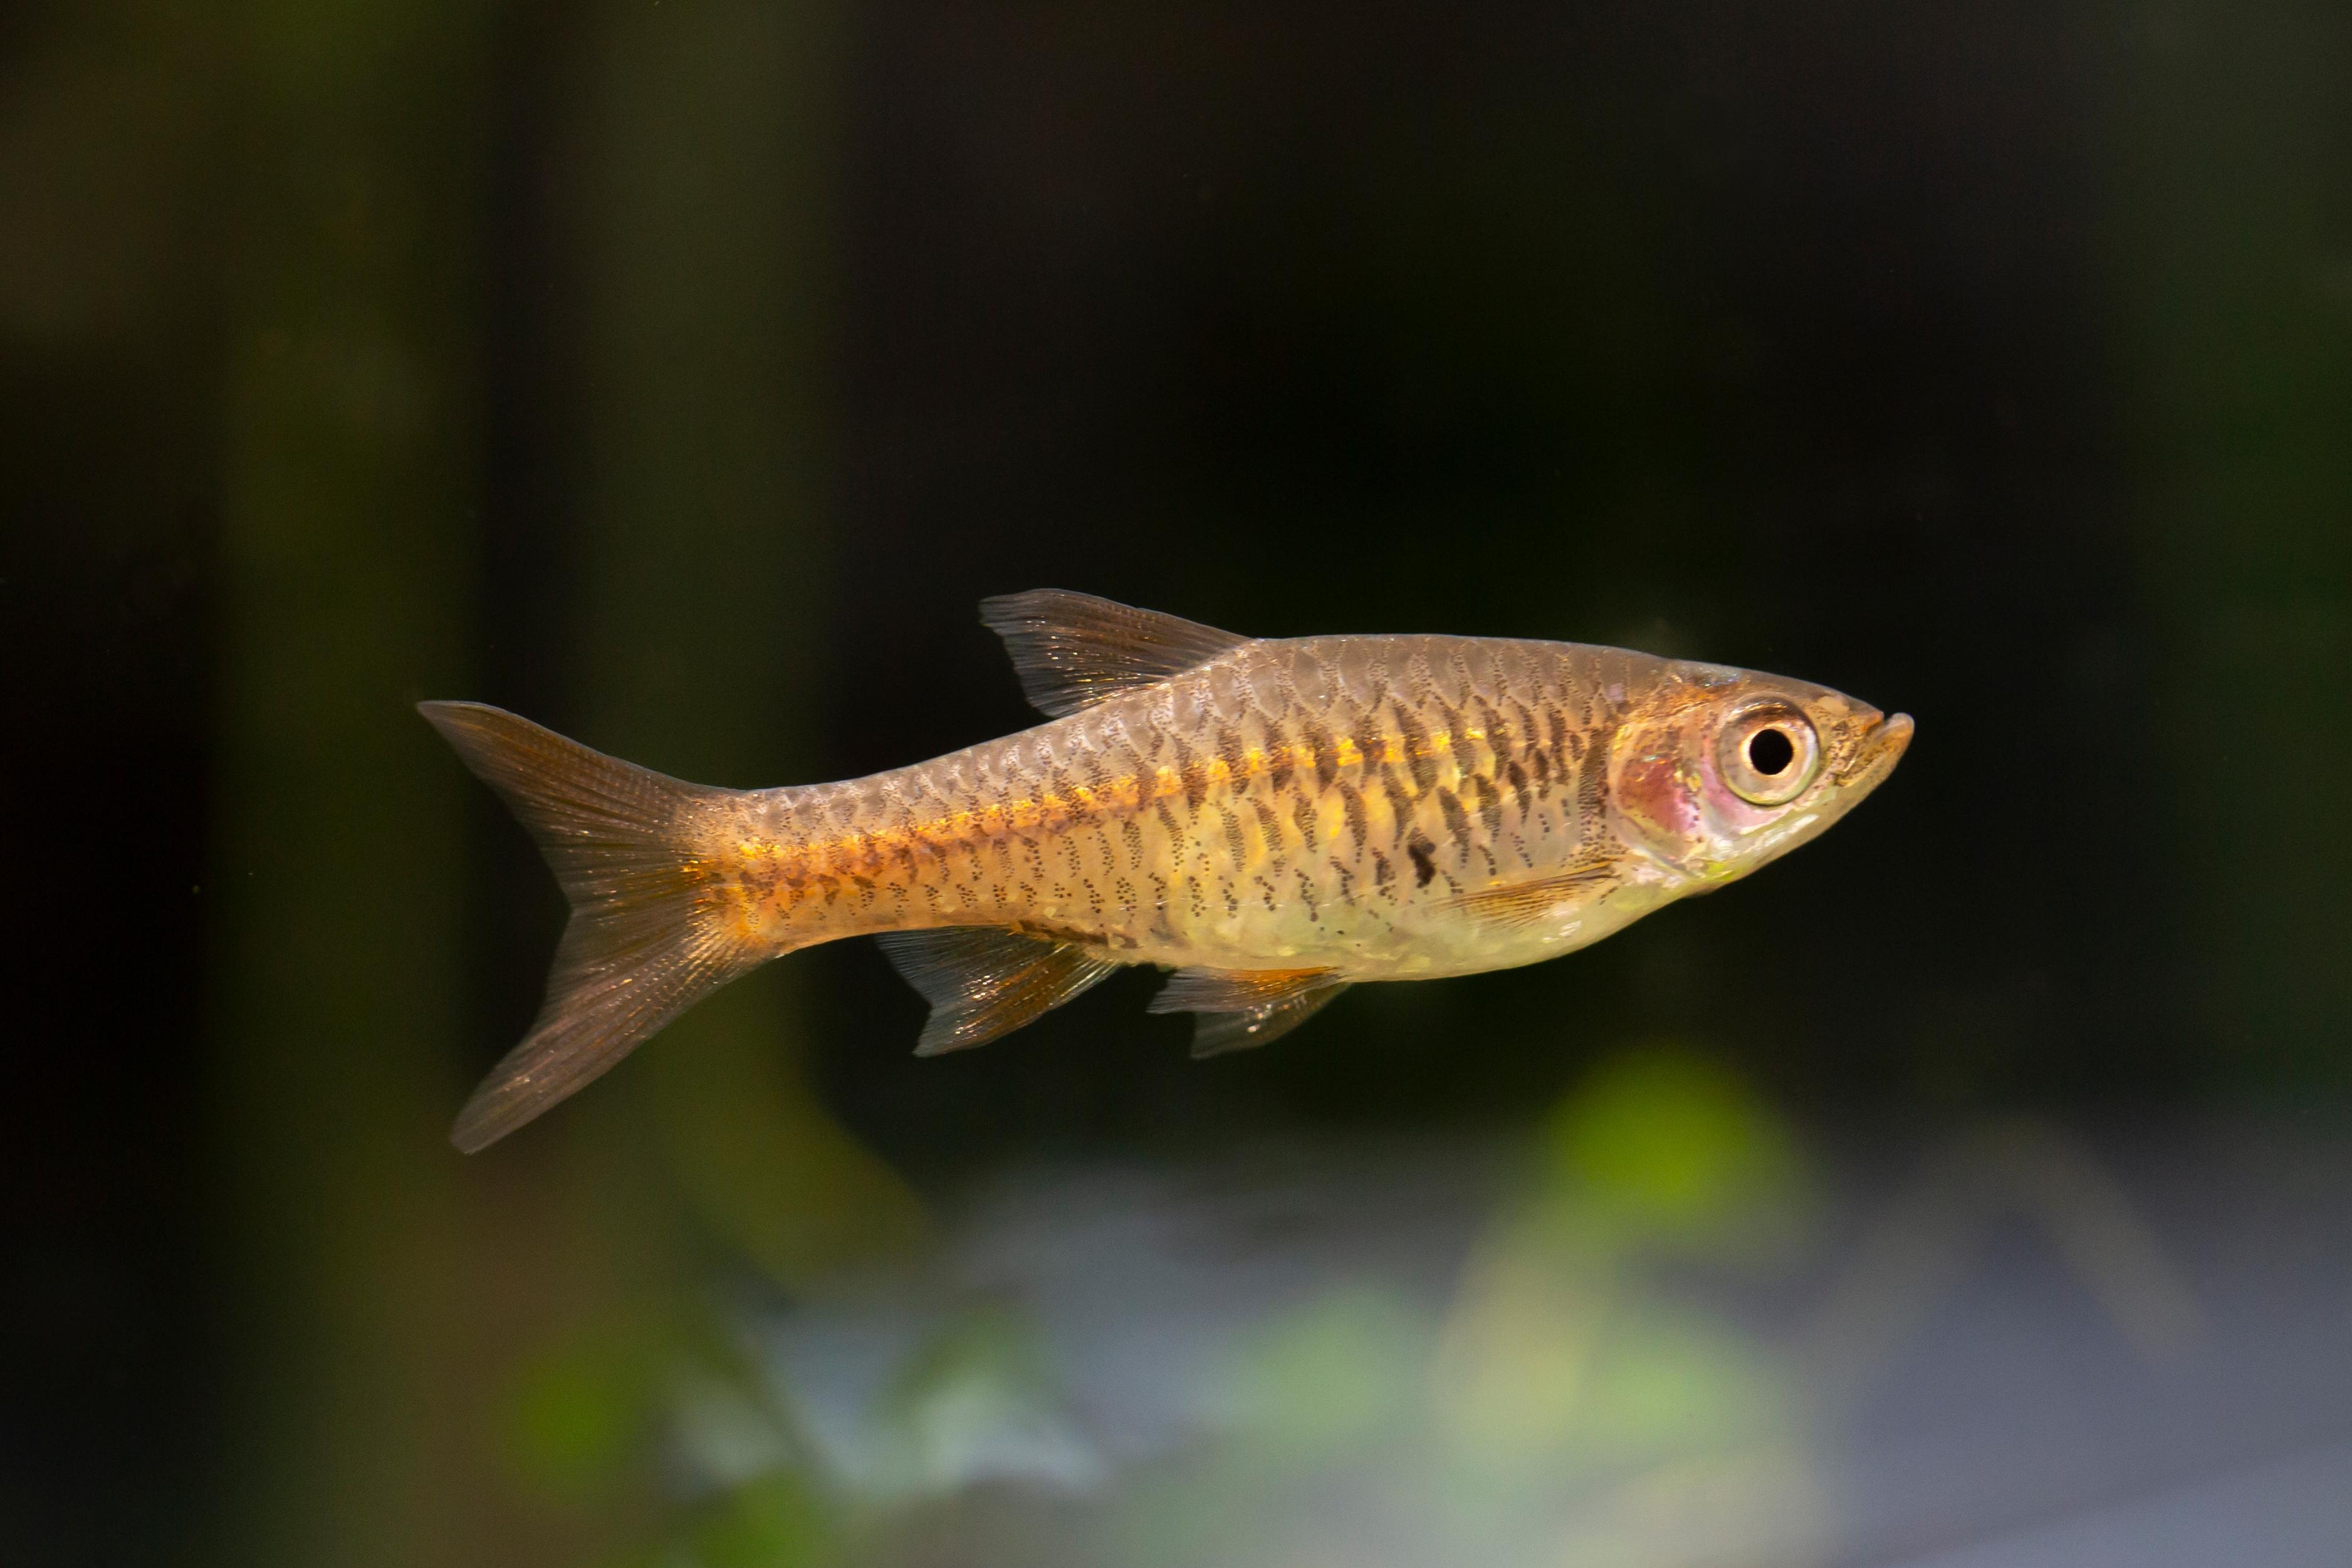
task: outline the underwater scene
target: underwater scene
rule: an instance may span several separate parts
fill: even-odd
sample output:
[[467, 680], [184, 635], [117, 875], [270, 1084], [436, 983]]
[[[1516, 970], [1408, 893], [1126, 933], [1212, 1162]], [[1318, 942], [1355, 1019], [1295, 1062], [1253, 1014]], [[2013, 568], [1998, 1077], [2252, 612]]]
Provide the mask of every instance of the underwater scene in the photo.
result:
[[2352, 1560], [2352, 10], [2305, 1], [1801, 7], [957, 5], [941, 0], [21, 1], [0, 24], [0, 659], [11, 678], [12, 1077], [0, 1149], [0, 1562], [243, 1568], [2330, 1568]]

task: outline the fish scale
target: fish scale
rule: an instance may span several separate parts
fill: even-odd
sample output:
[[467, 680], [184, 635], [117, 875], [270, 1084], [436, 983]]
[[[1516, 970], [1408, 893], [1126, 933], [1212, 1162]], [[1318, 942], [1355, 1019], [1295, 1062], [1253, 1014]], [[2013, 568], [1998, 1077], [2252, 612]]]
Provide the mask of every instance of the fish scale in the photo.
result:
[[[537, 836], [574, 907], [540, 1018], [461, 1114], [453, 1137], [469, 1150], [499, 1137], [603, 1071], [699, 996], [767, 960], [822, 942], [873, 933], [933, 1006], [919, 1050], [961, 1049], [1016, 1027], [1129, 963], [1180, 971], [1155, 1006], [1195, 1013], [1197, 1052], [1262, 1044], [1300, 1023], [1349, 984], [1471, 973], [1534, 962], [1586, 945], [1664, 902], [1743, 875], [1822, 830], [1882, 780], [1907, 742], [1911, 724], [1822, 688], [1770, 676], [1586, 645], [1440, 636], [1365, 636], [1256, 640], [1081, 595], [1040, 590], [983, 605], [1045, 724], [924, 763], [847, 782], [740, 792], [691, 785], [616, 761], [478, 703], [425, 703], [422, 710]], [[1780, 739], [1774, 777], [1740, 749], [1767, 730]]]
[[[1365, 962], [1385, 936], [1402, 963], [1415, 921], [1506, 864], [1533, 874], [1569, 860], [1583, 842], [1576, 805], [1577, 758], [1558, 753], [1552, 706], [1571, 701], [1562, 724], [1589, 727], [1612, 676], [1622, 690], [1638, 656], [1618, 656], [1619, 669], [1555, 647], [1466, 638], [1321, 638], [1252, 644], [1160, 689], [1118, 698], [1021, 735], [850, 783], [750, 794], [709, 853], [722, 869], [735, 855], [745, 932], [798, 946], [817, 928], [835, 935], [924, 928], [940, 921], [1038, 928], [1171, 966], [1239, 956]], [[1503, 761], [1524, 754], [1543, 758], [1534, 777]], [[1119, 883], [1158, 889], [1150, 899], [1118, 893]], [[1451, 693], [1433, 676], [1440, 669], [1461, 676]], [[1163, 742], [1146, 752], [1129, 738], [1139, 733]], [[790, 872], [768, 876], [781, 847]]]

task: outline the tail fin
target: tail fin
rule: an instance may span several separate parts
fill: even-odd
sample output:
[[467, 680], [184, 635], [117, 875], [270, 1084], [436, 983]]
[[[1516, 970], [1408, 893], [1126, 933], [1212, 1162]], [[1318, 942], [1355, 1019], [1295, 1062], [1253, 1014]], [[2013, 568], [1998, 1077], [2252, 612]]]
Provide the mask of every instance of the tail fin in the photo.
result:
[[771, 955], [745, 951], [704, 908], [689, 862], [697, 808], [734, 793], [687, 784], [606, 756], [495, 707], [435, 700], [418, 707], [474, 772], [501, 796], [538, 842], [572, 906], [571, 919], [556, 953], [542, 1008], [531, 1029], [482, 1083], [457, 1118], [450, 1137], [459, 1150], [474, 1152], [509, 1133], [589, 1082], [698, 1000]]

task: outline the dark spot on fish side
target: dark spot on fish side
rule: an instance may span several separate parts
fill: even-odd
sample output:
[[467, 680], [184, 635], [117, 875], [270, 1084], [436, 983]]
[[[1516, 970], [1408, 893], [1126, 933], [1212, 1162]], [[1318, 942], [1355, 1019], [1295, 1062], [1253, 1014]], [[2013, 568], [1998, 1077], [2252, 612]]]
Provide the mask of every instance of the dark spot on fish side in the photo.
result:
[[1400, 840], [1410, 829], [1413, 813], [1414, 798], [1392, 769], [1383, 767], [1378, 784], [1389, 805], [1393, 829], [1393, 837]]
[[1502, 802], [1500, 791], [1491, 779], [1481, 773], [1471, 773], [1465, 780], [1465, 790], [1476, 799], [1480, 817], [1489, 840], [1499, 840], [1503, 826]]
[[1319, 786], [1327, 791], [1330, 788], [1337, 775], [1336, 742], [1328, 731], [1318, 725], [1310, 723], [1305, 727], [1306, 742], [1313, 752], [1315, 772]]
[[1449, 789], [1440, 788], [1435, 793], [1443, 819], [1449, 836], [1453, 838], [1465, 863], [1471, 842], [1470, 828], [1467, 816], [1455, 794]]
[[1368, 820], [1363, 795], [1353, 784], [1342, 783], [1339, 787], [1347, 822], [1357, 853], [1361, 855], [1365, 847], [1369, 832]]
[[1437, 775], [1436, 763], [1430, 751], [1427, 732], [1410, 710], [1401, 701], [1392, 706], [1405, 762], [1417, 793], [1425, 793], [1433, 786]]
[[1511, 761], [1513, 750], [1511, 728], [1482, 696], [1476, 700], [1477, 710], [1487, 743], [1498, 765], [1507, 765]]
[[1433, 845], [1417, 835], [1407, 846], [1407, 852], [1416, 870], [1416, 888], [1426, 888], [1437, 874], [1433, 858]]
[[1179, 754], [1184, 794], [1188, 805], [1193, 813], [1198, 814], [1206, 801], [1210, 789], [1209, 771], [1205, 763], [1180, 742]]

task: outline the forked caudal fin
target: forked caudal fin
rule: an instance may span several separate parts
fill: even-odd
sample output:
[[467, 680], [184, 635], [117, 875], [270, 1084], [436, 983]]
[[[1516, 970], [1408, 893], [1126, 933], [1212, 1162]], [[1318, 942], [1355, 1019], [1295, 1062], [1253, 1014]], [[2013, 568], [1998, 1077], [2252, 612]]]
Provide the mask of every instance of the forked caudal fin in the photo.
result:
[[[473, 771], [501, 796], [540, 845], [572, 907], [536, 1022], [465, 1105], [450, 1137], [471, 1153], [503, 1137], [593, 1079], [698, 1001], [782, 951], [778, 942], [744, 939], [705, 858], [738, 792], [687, 784], [597, 752], [494, 706], [432, 700], [418, 707]], [[1036, 590], [986, 600], [982, 618], [1003, 637], [1027, 696], [1045, 713], [1058, 717], [1163, 681], [1244, 646], [1251, 638], [1067, 590]], [[1089, 944], [1002, 925], [884, 932], [884, 949], [934, 1009], [918, 1047], [923, 1055], [981, 1045], [1072, 999], [1118, 969], [1119, 962]], [[1294, 1027], [1344, 986], [1320, 971], [1225, 976], [1211, 986], [1199, 971], [1159, 1004], [1201, 1013], [1196, 1055], [1264, 1043]], [[805, 931], [792, 946], [855, 932], [837, 928]]]
[[698, 1000], [771, 955], [744, 949], [704, 904], [689, 863], [697, 807], [734, 792], [687, 784], [602, 754], [496, 707], [436, 700], [418, 707], [471, 769], [499, 795], [537, 840], [572, 905], [572, 915], [555, 956], [542, 1008], [528, 1036], [503, 1058], [463, 1109], [450, 1134], [458, 1149], [473, 1152], [503, 1137], [592, 1080]]

